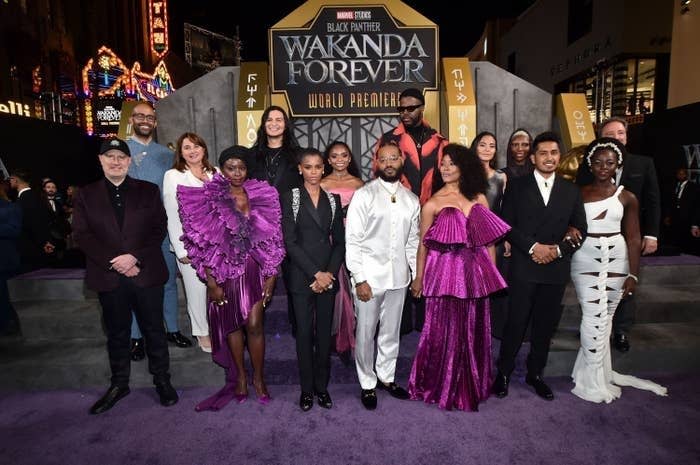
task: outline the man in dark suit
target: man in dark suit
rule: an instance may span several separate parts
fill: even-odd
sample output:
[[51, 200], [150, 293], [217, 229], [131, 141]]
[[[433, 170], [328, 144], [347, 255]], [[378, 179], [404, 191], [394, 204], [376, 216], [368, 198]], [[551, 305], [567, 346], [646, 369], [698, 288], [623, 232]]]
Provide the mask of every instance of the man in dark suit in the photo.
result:
[[555, 173], [560, 160], [560, 145], [558, 135], [546, 131], [535, 138], [530, 158], [536, 169], [532, 174], [509, 181], [504, 196], [502, 206], [502, 218], [513, 227], [507, 237], [512, 246], [512, 255], [509, 273], [509, 313], [506, 321], [497, 364], [498, 371], [493, 387], [494, 394], [498, 397], [505, 397], [508, 393], [509, 379], [515, 365], [515, 359], [523, 340], [528, 324], [532, 320], [530, 352], [528, 356], [526, 382], [533, 387], [540, 397], [551, 401], [554, 397], [551, 390], [541, 378], [547, 361], [551, 338], [557, 327], [562, 313], [561, 301], [570, 275], [570, 256], [580, 245], [587, 231], [585, 212], [579, 188]]
[[9, 185], [0, 172], [0, 336], [21, 334], [18, 316], [10, 301], [9, 292], [7, 282], [20, 267], [20, 259], [17, 247], [17, 240], [21, 234], [22, 216], [22, 210], [18, 204], [10, 202], [7, 193]]
[[[628, 152], [621, 168], [619, 168], [616, 177], [616, 184], [635, 194], [639, 202], [640, 218], [640, 226], [642, 238], [642, 255], [652, 254], [657, 251], [661, 217], [661, 203], [659, 187], [655, 168], [653, 160], [648, 157], [632, 154]], [[631, 348], [628, 334], [634, 321], [635, 306], [634, 295], [621, 300], [616, 310], [613, 321], [613, 344], [616, 349], [622, 352], [626, 352]], [[627, 122], [624, 118], [612, 117], [601, 124], [598, 136], [615, 138], [624, 145], [627, 146]], [[581, 186], [589, 184], [594, 180], [587, 163], [581, 163], [577, 174], [576, 183]]]
[[90, 414], [99, 414], [108, 410], [129, 393], [131, 312], [132, 308], [145, 337], [150, 370], [162, 406], [174, 405], [178, 400], [178, 395], [170, 383], [168, 349], [162, 318], [164, 284], [169, 275], [161, 250], [161, 244], [166, 235], [167, 221], [158, 186], [149, 182], [133, 179], [126, 175], [131, 161], [130, 152], [126, 143], [118, 138], [102, 142], [99, 158], [105, 178], [81, 189], [75, 200], [73, 218], [74, 237], [78, 245], [85, 253], [87, 261], [86, 282], [88, 287], [98, 292], [107, 334], [107, 344], [112, 375], [110, 388], [90, 409]]
[[695, 253], [694, 245], [695, 239], [691, 234], [691, 227], [693, 210], [699, 199], [699, 191], [697, 185], [688, 179], [688, 172], [687, 168], [680, 168], [676, 170], [676, 182], [669, 193], [665, 203], [665, 209], [664, 222], [669, 228], [671, 242], [680, 248], [683, 253]]
[[40, 197], [30, 186], [30, 177], [28, 172], [20, 169], [13, 171], [10, 177], [10, 186], [17, 191], [17, 202], [22, 210], [22, 230], [19, 241], [19, 248], [21, 265], [20, 272], [27, 272], [47, 266], [50, 258], [55, 251], [55, 245], [50, 239], [50, 232], [49, 227], [50, 219], [48, 211]]

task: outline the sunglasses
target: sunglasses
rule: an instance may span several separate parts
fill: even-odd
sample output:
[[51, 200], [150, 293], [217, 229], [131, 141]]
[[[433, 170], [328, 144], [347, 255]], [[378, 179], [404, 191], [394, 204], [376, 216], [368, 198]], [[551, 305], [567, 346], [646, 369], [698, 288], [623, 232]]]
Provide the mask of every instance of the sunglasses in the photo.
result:
[[423, 106], [423, 104], [419, 104], [421, 105], [398, 106], [397, 109], [398, 113], [402, 113], [406, 111], [410, 113], [414, 112], [417, 109]]

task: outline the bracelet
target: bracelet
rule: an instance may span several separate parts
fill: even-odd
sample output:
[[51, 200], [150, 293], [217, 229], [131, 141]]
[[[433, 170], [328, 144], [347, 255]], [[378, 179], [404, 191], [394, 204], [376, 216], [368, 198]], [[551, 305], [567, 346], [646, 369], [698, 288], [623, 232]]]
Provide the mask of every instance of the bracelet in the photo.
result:
[[630, 274], [627, 275], [628, 278], [632, 278], [634, 281], [638, 283], [639, 281], [638, 277], [635, 275], [630, 273]]

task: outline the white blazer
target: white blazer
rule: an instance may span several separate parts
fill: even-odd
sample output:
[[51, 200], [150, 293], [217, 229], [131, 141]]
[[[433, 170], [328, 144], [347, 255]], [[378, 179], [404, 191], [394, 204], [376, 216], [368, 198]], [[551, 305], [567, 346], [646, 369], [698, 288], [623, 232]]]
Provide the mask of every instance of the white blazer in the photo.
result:
[[[179, 212], [179, 207], [176, 196], [177, 192], [177, 186], [182, 185], [192, 187], [202, 187], [204, 183], [194, 175], [187, 168], [183, 173], [175, 169], [171, 169], [165, 172], [163, 183], [163, 201], [167, 216], [168, 233], [172, 251], [173, 251], [178, 259], [187, 257], [187, 252], [182, 241], [180, 239], [183, 233]], [[214, 173], [208, 173], [209, 180], [212, 178]]]

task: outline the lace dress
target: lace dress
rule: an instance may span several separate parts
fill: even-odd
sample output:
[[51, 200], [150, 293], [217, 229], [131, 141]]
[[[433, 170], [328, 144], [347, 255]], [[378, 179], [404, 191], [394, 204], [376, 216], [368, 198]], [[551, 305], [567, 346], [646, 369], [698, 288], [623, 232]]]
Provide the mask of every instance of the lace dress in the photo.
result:
[[[622, 297], [622, 289], [629, 271], [627, 246], [624, 237], [620, 233], [609, 236], [595, 237], [587, 236], [580, 249], [572, 256], [571, 275], [582, 310], [582, 319], [580, 329], [581, 346], [578, 352], [572, 375], [575, 386], [571, 392], [587, 401], [609, 403], [621, 396], [620, 386], [629, 386], [652, 391], [659, 395], [666, 395], [666, 388], [655, 383], [627, 375], [620, 374], [612, 370], [610, 340], [614, 313]], [[615, 233], [620, 231], [624, 208], [618, 198], [624, 187], [620, 186], [614, 195], [603, 200], [585, 203], [585, 207], [589, 234]]]

